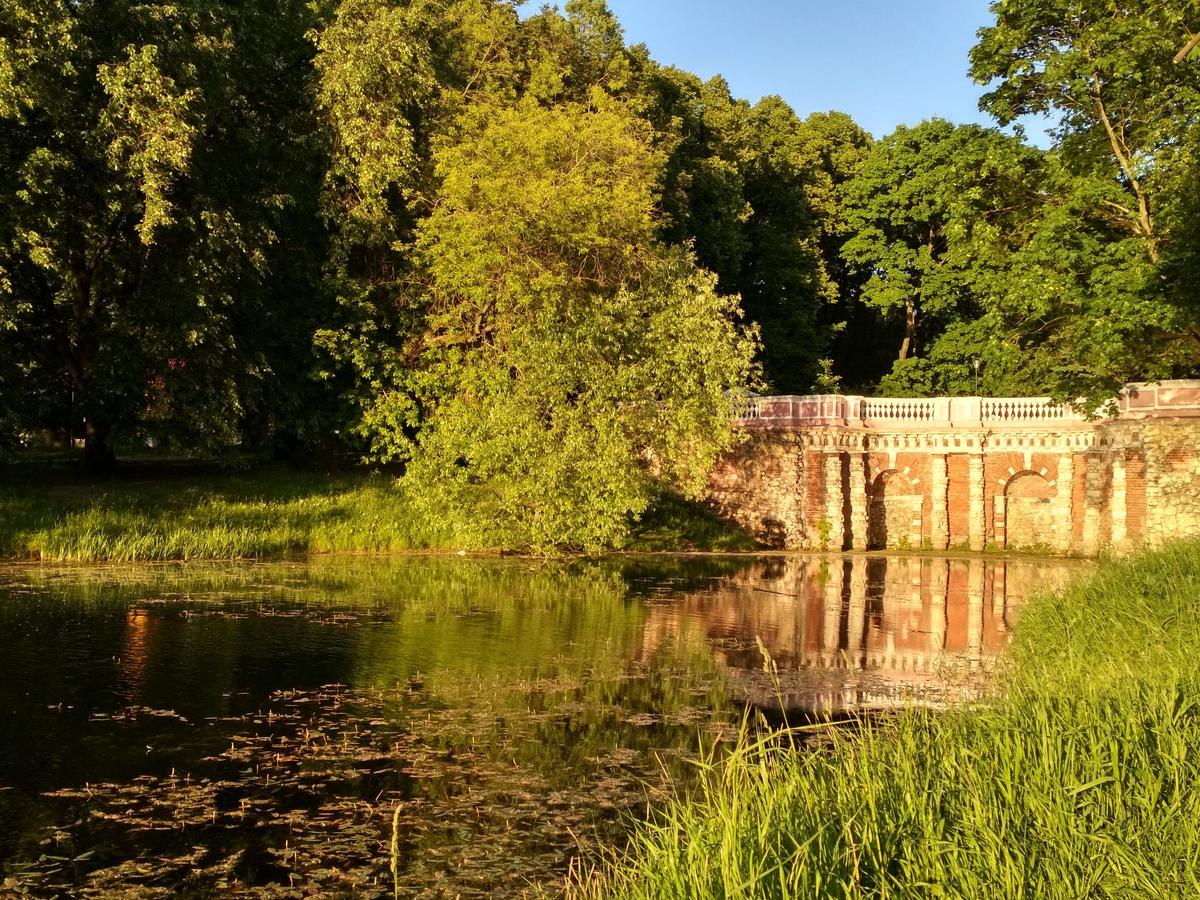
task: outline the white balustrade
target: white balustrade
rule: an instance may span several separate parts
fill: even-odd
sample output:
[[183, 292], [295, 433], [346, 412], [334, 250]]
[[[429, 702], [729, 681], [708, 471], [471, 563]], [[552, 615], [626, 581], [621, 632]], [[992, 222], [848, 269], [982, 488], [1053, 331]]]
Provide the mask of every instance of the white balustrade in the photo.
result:
[[1086, 417], [1067, 404], [1058, 403], [1049, 398], [1040, 397], [1036, 398], [981, 398], [983, 422], [1004, 425], [1039, 424], [1056, 424], [1070, 422], [1087, 422]]
[[[884, 398], [826, 394], [809, 395], [752, 396], [738, 402], [736, 419], [743, 427], [766, 428], [841, 426], [895, 429], [936, 429], [1008, 427], [1057, 427], [1087, 424], [1089, 417], [1071, 406], [1045, 397], [976, 397]], [[1200, 380], [1181, 380], [1147, 384], [1127, 384], [1115, 403], [1100, 406], [1093, 420], [1114, 412], [1120, 418], [1200, 416]]]
[[938, 412], [936, 400], [931, 398], [914, 399], [864, 398], [861, 406], [864, 423], [876, 421], [892, 424], [929, 424], [935, 421]]
[[[1087, 416], [1065, 403], [1057, 403], [1049, 397], [868, 397], [836, 394], [812, 394], [801, 396], [746, 397], [737, 403], [737, 422], [745, 428], [770, 428], [840, 426], [875, 428], [935, 428], [1050, 427], [1087, 424]], [[1095, 419], [1114, 414], [1121, 419], [1200, 417], [1200, 379], [1125, 385], [1116, 401], [1099, 407]]]

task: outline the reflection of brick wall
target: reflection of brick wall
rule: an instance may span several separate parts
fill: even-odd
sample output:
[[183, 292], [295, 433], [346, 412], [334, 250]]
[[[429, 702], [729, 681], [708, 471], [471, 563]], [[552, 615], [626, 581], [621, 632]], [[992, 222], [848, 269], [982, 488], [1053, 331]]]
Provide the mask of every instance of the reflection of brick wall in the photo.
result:
[[[1015, 547], [1039, 546], [1086, 556], [1114, 543], [1122, 547], [1161, 543], [1175, 536], [1200, 536], [1200, 420], [1150, 418], [1100, 423], [1072, 423], [1057, 430], [1047, 428], [945, 433], [830, 426], [757, 430], [713, 470], [709, 494], [716, 508], [770, 546], [815, 549], [832, 530], [831, 549], [839, 549], [839, 526], [846, 528], [844, 547], [867, 545], [867, 536], [852, 533], [863, 529], [876, 547], [885, 533], [887, 546], [918, 546], [931, 541], [934, 505], [945, 502], [949, 547], [965, 547], [980, 518], [984, 545]], [[934, 454], [945, 456], [946, 497], [939, 499], [932, 475]], [[971, 504], [970, 478], [981, 457], [983, 508]]]

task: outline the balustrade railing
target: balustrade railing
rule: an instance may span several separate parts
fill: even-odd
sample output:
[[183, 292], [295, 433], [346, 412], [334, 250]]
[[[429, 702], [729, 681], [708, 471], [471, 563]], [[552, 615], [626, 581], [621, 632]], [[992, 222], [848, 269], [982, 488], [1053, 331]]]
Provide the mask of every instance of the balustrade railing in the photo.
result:
[[865, 422], [874, 420], [899, 423], [926, 424], [935, 422], [939, 417], [939, 402], [933, 398], [920, 399], [863, 398], [861, 405], [861, 417]]
[[751, 396], [741, 401], [737, 408], [738, 423], [745, 428], [764, 428], [835, 426], [900, 429], [1019, 427], [1059, 427], [1085, 424], [1090, 420], [1107, 418], [1110, 411], [1123, 420], [1153, 417], [1200, 417], [1200, 380], [1176, 380], [1157, 383], [1126, 385], [1116, 400], [1090, 418], [1072, 406], [1044, 397], [991, 398], [987, 397], [880, 398], [851, 395], [805, 395]]
[[993, 422], [999, 424], [1031, 424], [1075, 422], [1085, 422], [1088, 418], [1067, 404], [1058, 403], [1049, 398], [981, 398], [981, 417], [984, 422]]

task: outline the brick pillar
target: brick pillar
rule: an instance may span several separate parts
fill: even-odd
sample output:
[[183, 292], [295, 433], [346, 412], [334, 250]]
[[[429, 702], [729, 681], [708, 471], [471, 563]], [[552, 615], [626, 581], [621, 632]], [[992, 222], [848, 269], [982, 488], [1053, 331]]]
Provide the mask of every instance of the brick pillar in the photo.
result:
[[1073, 519], [1072, 497], [1074, 478], [1074, 456], [1068, 452], [1059, 456], [1056, 478], [1056, 495], [1053, 503], [1056, 526], [1056, 551], [1065, 554], [1072, 551]]
[[985, 544], [984, 468], [984, 460], [982, 454], [971, 454], [968, 458], [968, 530], [969, 548], [973, 551], [983, 551]]
[[841, 452], [828, 452], [824, 456], [825, 476], [825, 494], [826, 500], [825, 519], [829, 526], [829, 549], [841, 551], [845, 546], [844, 509], [844, 491]]
[[868, 520], [868, 502], [865, 461], [863, 454], [856, 452], [849, 456], [849, 474], [850, 524], [851, 528], [850, 545], [853, 550], [865, 550], [867, 546]]
[[1082, 546], [1082, 552], [1088, 556], [1094, 556], [1099, 552], [1100, 538], [1100, 515], [1103, 502], [1102, 489], [1102, 470], [1100, 458], [1096, 453], [1085, 455], [1085, 492]]
[[936, 453], [931, 456], [930, 495], [931, 506], [930, 523], [930, 538], [932, 549], [945, 551], [949, 544], [948, 489], [947, 458], [944, 454]]
[[1125, 449], [1116, 450], [1112, 463], [1111, 492], [1110, 502], [1111, 516], [1111, 542], [1114, 548], [1119, 550], [1125, 548], [1127, 541], [1127, 486]]

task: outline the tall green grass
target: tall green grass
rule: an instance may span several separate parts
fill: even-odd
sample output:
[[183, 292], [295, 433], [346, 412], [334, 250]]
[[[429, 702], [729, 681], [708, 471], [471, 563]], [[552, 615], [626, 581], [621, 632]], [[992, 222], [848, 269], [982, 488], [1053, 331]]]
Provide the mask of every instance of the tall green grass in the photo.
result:
[[637, 831], [630, 847], [571, 884], [569, 893], [579, 897], [664, 898], [888, 898], [1135, 898], [1200, 897], [1200, 544], [1186, 544], [1128, 561], [1105, 561], [1094, 574], [1060, 594], [1035, 601], [1022, 615], [1008, 669], [998, 675], [993, 693], [977, 703], [941, 712], [917, 709], [797, 748], [777, 739], [746, 740], [728, 757], [706, 763], [695, 793], [679, 797]]
[[417, 514], [414, 503], [392, 478], [377, 474], [334, 477], [280, 469], [242, 473], [38, 487], [11, 487], [0, 490], [0, 555], [57, 561], [111, 560], [116, 561], [250, 557], [338, 551], [388, 551], [455, 546], [452, 528]]
[[[318, 553], [517, 548], [483, 502], [473, 509], [439, 509], [407, 488], [403, 480], [381, 473], [326, 474], [266, 466], [257, 470], [186, 476], [172, 475], [91, 483], [0, 484], [0, 557], [64, 561], [119, 561], [221, 559]], [[752, 539], [696, 507], [665, 495], [633, 536], [634, 549], [752, 549]]]

